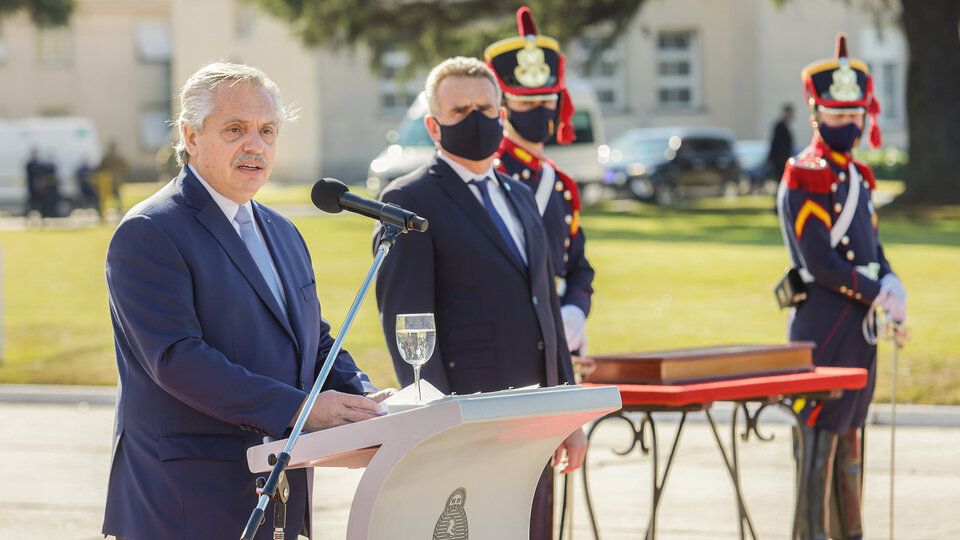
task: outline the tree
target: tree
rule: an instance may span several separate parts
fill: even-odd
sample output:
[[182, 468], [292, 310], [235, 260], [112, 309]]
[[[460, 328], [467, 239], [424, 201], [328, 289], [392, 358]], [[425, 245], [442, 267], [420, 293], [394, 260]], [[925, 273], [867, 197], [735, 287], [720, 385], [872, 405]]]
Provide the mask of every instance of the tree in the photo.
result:
[[905, 192], [901, 197], [905, 203], [960, 204], [960, 94], [960, 3], [955, 0], [901, 0], [902, 6], [901, 20], [910, 49], [907, 79], [907, 106], [910, 147]]
[[[456, 53], [481, 57], [486, 45], [516, 33], [515, 12], [521, 2], [502, 0], [247, 0], [256, 2], [291, 25], [307, 45], [367, 45], [372, 53], [371, 63], [378, 68], [383, 51], [404, 50], [410, 54], [412, 68], [430, 65]], [[909, 47], [909, 66], [907, 76], [907, 108], [910, 149], [905, 192], [900, 199], [909, 203], [960, 204], [960, 108], [960, 0], [900, 0], [899, 16]], [[610, 21], [614, 30], [606, 40], [594, 46], [595, 53], [616, 39], [627, 27], [645, 0], [530, 0], [525, 2], [537, 16], [538, 30], [563, 42], [575, 37], [591, 24]], [[858, 0], [857, 6], [878, 18], [897, 12], [897, 0]], [[792, 0], [772, 0], [774, 4], [780, 5]]]
[[28, 11], [33, 22], [38, 26], [61, 26], [67, 23], [75, 7], [75, 0], [0, 0], [0, 18], [24, 9]]
[[[500, 0], [249, 0], [258, 3], [270, 13], [290, 23], [296, 34], [308, 45], [352, 46], [361, 43], [370, 48], [372, 65], [379, 68], [382, 55], [385, 51], [404, 50], [410, 54], [412, 68], [432, 65], [452, 55], [468, 55], [481, 58], [486, 45], [517, 33], [516, 11], [520, 5], [528, 5], [535, 15], [538, 31], [564, 42], [581, 33], [584, 26], [605, 21], [613, 21], [612, 41], [625, 29], [644, 0], [531, 0], [524, 2]], [[536, 15], [550, 12], [557, 16]]]

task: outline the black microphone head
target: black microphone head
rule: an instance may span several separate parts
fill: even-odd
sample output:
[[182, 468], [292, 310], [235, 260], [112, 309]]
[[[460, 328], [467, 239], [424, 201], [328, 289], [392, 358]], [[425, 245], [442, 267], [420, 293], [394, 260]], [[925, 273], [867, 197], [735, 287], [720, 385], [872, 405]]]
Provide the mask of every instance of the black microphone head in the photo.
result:
[[349, 191], [348, 187], [342, 182], [338, 180], [330, 178], [323, 178], [315, 183], [312, 189], [311, 198], [314, 205], [321, 210], [328, 213], [340, 213], [342, 210], [338, 203], [340, 196]]

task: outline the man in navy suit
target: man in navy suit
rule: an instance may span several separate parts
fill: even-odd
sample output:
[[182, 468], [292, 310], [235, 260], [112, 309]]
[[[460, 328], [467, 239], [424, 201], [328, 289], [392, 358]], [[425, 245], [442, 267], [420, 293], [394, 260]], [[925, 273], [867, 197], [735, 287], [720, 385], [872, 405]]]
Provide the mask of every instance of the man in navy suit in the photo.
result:
[[[426, 82], [426, 96], [430, 110], [424, 122], [438, 149], [437, 157], [425, 167], [391, 183], [381, 196], [384, 202], [395, 203], [431, 221], [427, 232], [399, 239], [379, 271], [376, 290], [383, 328], [399, 380], [405, 385], [412, 383], [412, 370], [399, 355], [395, 339], [395, 320], [398, 313], [434, 312], [437, 328], [437, 346], [432, 359], [423, 366], [422, 376], [442, 392], [464, 394], [537, 384], [548, 386], [575, 382], [567, 346], [546, 236], [532, 191], [521, 183], [494, 171], [491, 162], [503, 135], [500, 88], [492, 71], [478, 59], [458, 57], [444, 61], [432, 70]], [[557, 450], [552, 463], [565, 462], [562, 472], [571, 471], [581, 466], [587, 441], [582, 431], [577, 429]], [[544, 473], [531, 522], [538, 538], [550, 520], [544, 506], [549, 506], [549, 474]]]
[[[238, 539], [257, 500], [254, 475], [246, 468], [245, 451], [268, 435], [280, 439], [293, 424], [333, 343], [329, 325], [321, 316], [314, 273], [304, 240], [289, 220], [251, 199], [269, 178], [279, 133], [287, 117], [276, 85], [257, 68], [216, 62], [197, 71], [182, 89], [177, 152], [183, 170], [177, 178], [126, 214], [108, 247], [106, 273], [119, 373], [118, 401], [103, 534], [132, 539]], [[307, 420], [306, 429], [311, 431], [375, 417], [384, 397], [344, 350], [339, 356]], [[291, 539], [303, 530], [308, 536], [312, 471], [291, 470], [286, 473], [291, 487], [284, 533]], [[272, 537], [272, 523], [261, 527], [257, 538]], [[272, 502], [266, 518], [272, 520]]]

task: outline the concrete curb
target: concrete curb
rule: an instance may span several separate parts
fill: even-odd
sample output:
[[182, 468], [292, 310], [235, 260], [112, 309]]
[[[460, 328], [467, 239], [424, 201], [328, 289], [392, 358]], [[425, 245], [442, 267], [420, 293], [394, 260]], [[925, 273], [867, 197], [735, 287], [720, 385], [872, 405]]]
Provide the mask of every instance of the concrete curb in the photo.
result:
[[[83, 404], [109, 406], [115, 406], [117, 389], [113, 386], [38, 385], [30, 384], [0, 384], [0, 403], [43, 404]], [[960, 406], [898, 404], [896, 408], [898, 426], [911, 426], [955, 428], [960, 426]], [[891, 425], [891, 405], [886, 403], [871, 404], [866, 423], [877, 425]], [[717, 422], [729, 422], [733, 407], [730, 402], [718, 402], [710, 410]], [[776, 407], [763, 414], [763, 421], [776, 423], [790, 421], [788, 414]], [[697, 412], [688, 416], [689, 422], [706, 422], [706, 416]], [[657, 418], [668, 419], [674, 417], [679, 418], [679, 413], [656, 413]], [[740, 421], [744, 420], [741, 413]]]
[[0, 403], [62, 404], [81, 404], [114, 406], [116, 402], [117, 387], [113, 386], [38, 385], [32, 384], [0, 384]]

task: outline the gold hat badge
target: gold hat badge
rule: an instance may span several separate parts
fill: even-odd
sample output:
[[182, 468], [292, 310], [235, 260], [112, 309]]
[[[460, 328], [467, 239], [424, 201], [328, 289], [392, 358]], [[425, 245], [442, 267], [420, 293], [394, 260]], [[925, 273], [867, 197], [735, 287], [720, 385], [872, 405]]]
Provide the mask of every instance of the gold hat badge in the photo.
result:
[[546, 64], [543, 50], [536, 45], [536, 36], [528, 35], [525, 39], [524, 47], [517, 52], [517, 66], [514, 70], [514, 74], [518, 82], [527, 87], [534, 88], [545, 85], [549, 79], [550, 75], [550, 67]]
[[832, 73], [832, 83], [828, 89], [831, 99], [838, 101], [854, 101], [862, 98], [862, 91], [857, 81], [857, 74], [850, 66], [849, 60], [845, 57], [841, 57], [838, 61], [838, 68]]

